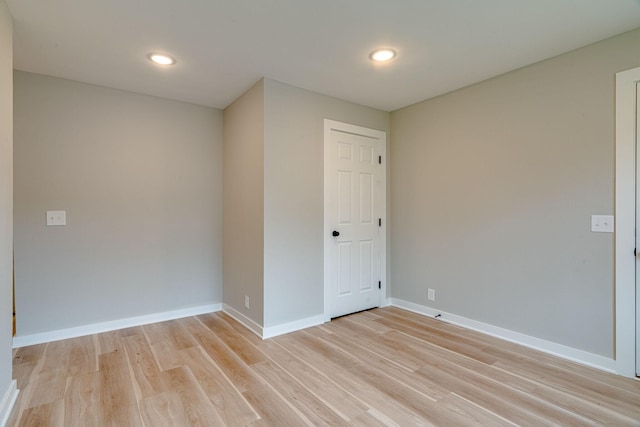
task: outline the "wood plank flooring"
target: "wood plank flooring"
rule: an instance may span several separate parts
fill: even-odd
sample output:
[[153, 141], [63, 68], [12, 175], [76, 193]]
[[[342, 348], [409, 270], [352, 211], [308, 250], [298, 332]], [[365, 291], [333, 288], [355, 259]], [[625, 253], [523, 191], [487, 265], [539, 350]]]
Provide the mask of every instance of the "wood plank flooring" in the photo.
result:
[[222, 312], [16, 349], [13, 357], [14, 375], [21, 391], [8, 426], [147, 426], [470, 426], [547, 426], [623, 426], [640, 425], [640, 382], [585, 367], [504, 341], [395, 308], [381, 308], [340, 318], [327, 324], [263, 341]]

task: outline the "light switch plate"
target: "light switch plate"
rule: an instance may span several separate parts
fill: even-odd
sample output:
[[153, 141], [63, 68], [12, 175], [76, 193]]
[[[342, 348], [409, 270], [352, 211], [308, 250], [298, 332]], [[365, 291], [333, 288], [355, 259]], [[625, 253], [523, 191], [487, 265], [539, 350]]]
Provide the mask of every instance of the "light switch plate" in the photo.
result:
[[46, 226], [66, 226], [66, 211], [46, 211]]
[[601, 232], [614, 233], [614, 215], [591, 215], [591, 232]]

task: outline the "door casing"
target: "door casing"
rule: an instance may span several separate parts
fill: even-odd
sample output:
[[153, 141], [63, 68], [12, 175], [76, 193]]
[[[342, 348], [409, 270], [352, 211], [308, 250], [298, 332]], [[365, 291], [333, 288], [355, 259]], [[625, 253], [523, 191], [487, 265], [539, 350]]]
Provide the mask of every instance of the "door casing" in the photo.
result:
[[637, 86], [640, 81], [640, 67], [616, 73], [616, 104], [615, 173], [616, 178], [615, 189], [615, 315], [616, 322], [615, 331], [615, 348], [616, 370], [618, 374], [629, 377], [636, 377], [636, 258], [633, 253], [636, 246], [636, 172], [637, 135], [636, 130]]

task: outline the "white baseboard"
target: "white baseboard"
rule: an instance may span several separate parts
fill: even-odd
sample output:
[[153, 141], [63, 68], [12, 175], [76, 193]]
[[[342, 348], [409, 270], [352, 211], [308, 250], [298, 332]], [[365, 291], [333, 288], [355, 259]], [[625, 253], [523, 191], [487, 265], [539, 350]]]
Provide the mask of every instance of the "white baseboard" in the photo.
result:
[[98, 323], [86, 325], [65, 329], [13, 337], [13, 348], [17, 348], [32, 345], [66, 339], [106, 332], [131, 327], [171, 320], [192, 316], [220, 311], [222, 307], [221, 303], [182, 309], [146, 315]]
[[266, 339], [303, 329], [325, 323], [326, 319], [324, 315], [320, 315], [302, 319], [295, 321], [268, 327], [263, 327], [241, 312], [226, 304], [223, 304], [222, 311], [229, 315], [259, 337], [263, 339]]
[[17, 388], [17, 380], [12, 380], [9, 385], [9, 386], [4, 395], [0, 401], [0, 427], [5, 427], [8, 421], [9, 417], [17, 399], [19, 391]]
[[296, 331], [315, 326], [322, 324], [326, 322], [326, 316], [324, 314], [316, 316], [310, 317], [287, 323], [266, 327], [263, 330], [262, 338], [266, 339]]
[[263, 327], [242, 313], [236, 310], [232, 307], [226, 304], [222, 304], [222, 311], [230, 316], [240, 323], [252, 332], [262, 338], [263, 334]]
[[476, 331], [512, 342], [569, 360], [605, 371], [612, 373], [616, 373], [616, 364], [614, 359], [609, 358], [584, 351], [503, 328], [470, 319], [399, 299], [391, 298], [391, 305], [400, 308], [430, 317], [434, 317], [440, 313], [439, 321], [440, 320]]

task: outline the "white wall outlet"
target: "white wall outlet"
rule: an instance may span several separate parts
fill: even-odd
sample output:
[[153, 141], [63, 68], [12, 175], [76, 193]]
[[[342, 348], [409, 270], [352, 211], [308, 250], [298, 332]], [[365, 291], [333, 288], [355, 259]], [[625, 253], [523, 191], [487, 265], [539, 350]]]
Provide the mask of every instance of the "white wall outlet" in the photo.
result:
[[46, 211], [46, 226], [66, 226], [66, 211]]
[[246, 296], [245, 294], [245, 298], [244, 305], [246, 309], [249, 309], [250, 307], [250, 301], [249, 296]]
[[435, 290], [430, 288], [429, 287], [427, 294], [427, 296], [428, 300], [433, 301], [435, 301]]
[[614, 233], [614, 215], [591, 215], [591, 232], [601, 232]]

